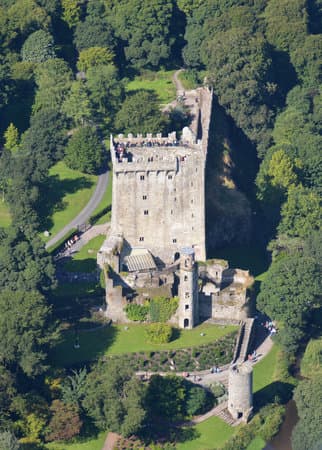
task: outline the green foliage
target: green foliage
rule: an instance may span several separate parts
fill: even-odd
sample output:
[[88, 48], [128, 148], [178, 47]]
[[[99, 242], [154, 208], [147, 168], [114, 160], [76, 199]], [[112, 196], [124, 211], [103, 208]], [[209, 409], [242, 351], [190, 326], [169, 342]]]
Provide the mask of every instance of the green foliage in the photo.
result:
[[0, 361], [9, 365], [18, 365], [28, 376], [34, 376], [40, 373], [45, 369], [46, 347], [50, 343], [52, 343], [54, 338], [53, 329], [51, 322], [50, 309], [47, 305], [43, 296], [38, 291], [15, 291], [6, 289], [1, 291], [0, 298], [0, 306], [2, 313], [0, 319], [0, 335], [2, 344], [0, 351]]
[[203, 388], [198, 386], [189, 387], [187, 394], [186, 403], [185, 407], [187, 416], [192, 416], [202, 414], [211, 408], [213, 404], [213, 402], [206, 390]]
[[114, 24], [115, 33], [118, 38], [124, 42], [124, 51], [127, 62], [139, 68], [157, 67], [169, 57], [172, 43], [170, 26], [173, 12], [173, 4], [170, 0], [166, 0], [162, 2], [155, 0], [133, 0], [130, 2], [122, 0], [117, 2], [113, 2], [112, 7], [107, 12], [109, 21]]
[[35, 101], [33, 107], [34, 112], [44, 108], [53, 109], [57, 111], [60, 111], [61, 106], [67, 95], [71, 86], [72, 80], [72, 72], [65, 61], [61, 59], [50, 59], [38, 65], [35, 71], [35, 80], [38, 87], [36, 92]]
[[75, 405], [79, 408], [83, 399], [85, 395], [85, 391], [87, 372], [86, 368], [78, 370], [72, 370], [73, 375], [69, 375], [64, 381], [61, 388], [62, 397], [63, 403]]
[[40, 63], [52, 58], [55, 58], [54, 40], [51, 34], [43, 30], [39, 30], [29, 35], [24, 43], [21, 52], [22, 57], [23, 61], [28, 61], [33, 62]]
[[141, 133], [145, 134], [150, 133], [156, 134], [165, 130], [167, 125], [167, 120], [160, 112], [158, 98], [153, 92], [141, 90], [136, 93], [128, 95], [122, 105], [122, 106], [116, 116], [115, 124], [118, 130], [123, 133], [132, 133], [134, 134]]
[[74, 42], [78, 51], [88, 48], [93, 47], [106, 47], [110, 49], [114, 49], [115, 41], [113, 34], [112, 26], [108, 24], [105, 18], [100, 16], [93, 17], [91, 16], [87, 16], [84, 22], [79, 22], [76, 27], [74, 33]]
[[143, 405], [146, 388], [140, 380], [134, 375], [132, 375], [129, 365], [108, 361], [108, 371], [105, 363], [100, 363], [94, 368], [87, 378], [86, 392], [83, 405], [89, 416], [93, 418], [97, 427], [102, 430], [108, 429], [126, 436], [136, 433], [140, 430], [146, 415]]
[[266, 35], [269, 42], [274, 45], [277, 49], [287, 51], [291, 49], [295, 49], [302, 46], [307, 32], [308, 17], [307, 13], [305, 0], [293, 0], [291, 4], [286, 0], [269, 0], [265, 10], [264, 15], [266, 22]]
[[292, 448], [295, 450], [309, 450], [320, 447], [314, 445], [322, 443], [322, 432], [321, 427], [322, 407], [321, 403], [322, 389], [322, 378], [317, 376], [314, 378], [300, 382], [295, 391], [294, 396], [299, 417], [300, 418], [292, 433]]
[[300, 185], [300, 186], [290, 188], [288, 194], [287, 200], [282, 207], [281, 212], [281, 221], [278, 227], [279, 233], [284, 233], [291, 237], [299, 237], [303, 238], [309, 235], [312, 231], [322, 231], [322, 209], [320, 196], [313, 191]]
[[85, 173], [96, 173], [102, 166], [104, 158], [103, 153], [103, 148], [96, 131], [93, 127], [86, 126], [77, 130], [70, 139], [65, 151], [65, 159], [66, 163], [71, 169], [78, 170]]
[[9, 431], [4, 431], [0, 433], [0, 450], [19, 450], [22, 448], [21, 447], [17, 439], [14, 434]]
[[163, 323], [156, 323], [149, 325], [146, 329], [146, 333], [147, 339], [154, 343], [159, 344], [170, 342], [172, 337], [173, 331], [171, 326]]
[[76, 26], [80, 20], [81, 12], [81, 8], [80, 3], [82, 3], [78, 0], [61, 0], [62, 7], [63, 11], [62, 19], [67, 22], [67, 23], [71, 28]]
[[113, 58], [114, 56], [112, 52], [108, 48], [98, 47], [92, 47], [84, 49], [80, 52], [77, 64], [78, 69], [85, 72], [91, 67], [103, 65], [107, 65], [113, 62]]
[[113, 64], [104, 65], [94, 66], [88, 69], [86, 76], [87, 77], [86, 86], [89, 92], [92, 108], [95, 113], [94, 117], [99, 122], [109, 125], [113, 122], [116, 113], [119, 109], [124, 96], [124, 88], [123, 84], [119, 79], [117, 70]]
[[182, 419], [185, 415], [186, 389], [184, 379], [176, 376], [167, 376], [163, 377], [159, 375], [155, 375], [151, 377], [147, 394], [147, 402], [148, 414], [156, 419], [161, 418], [173, 421]]
[[179, 301], [177, 297], [170, 298], [162, 297], [156, 297], [151, 300], [149, 306], [149, 317], [152, 322], [167, 322], [172, 316], [176, 311], [178, 307]]
[[257, 305], [259, 309], [267, 314], [275, 320], [279, 320], [284, 322], [284, 328], [279, 334], [282, 342], [286, 351], [293, 352], [303, 336], [303, 331], [310, 312], [318, 301], [320, 289], [321, 289], [320, 283], [319, 268], [314, 261], [310, 258], [295, 255], [293, 256], [286, 256], [274, 261], [268, 271], [267, 275], [261, 284], [261, 289], [257, 299]]
[[68, 118], [72, 119], [76, 126], [82, 126], [87, 123], [89, 123], [93, 113], [91, 106], [88, 89], [87, 90], [86, 85], [83, 81], [79, 80], [72, 83], [70, 91], [62, 106], [62, 110]]
[[133, 321], [145, 321], [147, 318], [149, 307], [147, 306], [131, 303], [132, 304], [128, 304], [125, 308], [126, 314], [128, 318], [129, 319]]
[[21, 231], [13, 228], [4, 233], [0, 234], [0, 289], [20, 290], [24, 292], [38, 290], [45, 292], [51, 289], [55, 284], [55, 271], [51, 257], [47, 255], [42, 242], [36, 237], [28, 237]]
[[50, 408], [52, 415], [48, 427], [46, 434], [46, 440], [49, 441], [57, 440], [60, 441], [68, 441], [74, 437], [79, 435], [82, 426], [82, 422], [79, 416], [78, 407], [73, 404], [66, 404], [59, 400], [54, 400]]
[[282, 406], [274, 404], [270, 404], [262, 408], [259, 412], [248, 425], [242, 426], [238, 430], [221, 448], [221, 450], [225, 450], [246, 449], [255, 437], [260, 436], [266, 441], [271, 440], [277, 433], [284, 419], [285, 408]]
[[316, 86], [320, 85], [322, 81], [321, 68], [320, 62], [322, 59], [322, 34], [316, 34], [307, 36], [303, 45], [296, 47], [291, 54], [291, 58], [292, 62], [295, 67], [299, 77], [304, 84], [308, 86]]
[[10, 124], [4, 134], [5, 142], [4, 146], [8, 151], [15, 152], [19, 149], [19, 134], [18, 129], [13, 125], [15, 124], [11, 123]]

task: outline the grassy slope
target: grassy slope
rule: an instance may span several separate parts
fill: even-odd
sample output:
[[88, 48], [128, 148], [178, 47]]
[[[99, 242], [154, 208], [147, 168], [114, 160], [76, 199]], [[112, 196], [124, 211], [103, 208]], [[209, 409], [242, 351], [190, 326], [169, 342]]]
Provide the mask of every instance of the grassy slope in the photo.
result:
[[174, 71], [161, 71], [155, 72], [145, 72], [141, 75], [137, 76], [131, 81], [127, 84], [126, 88], [127, 92], [135, 91], [144, 89], [154, 91], [160, 99], [160, 104], [165, 105], [176, 99], [176, 93], [175, 86], [172, 80], [173, 75]]
[[9, 227], [11, 223], [10, 213], [6, 203], [1, 200], [0, 201], [0, 227]]
[[96, 270], [97, 266], [96, 260], [97, 252], [106, 238], [106, 235], [99, 235], [94, 238], [87, 243], [80, 251], [73, 256], [71, 260], [67, 261], [64, 266], [64, 270], [71, 272], [91, 272]]
[[43, 221], [43, 228], [49, 230], [52, 237], [78, 215], [81, 210], [85, 207], [94, 192], [97, 181], [97, 176], [84, 174], [78, 171], [69, 169], [63, 162], [59, 162], [50, 169], [50, 176], [47, 182], [45, 196], [47, 202], [43, 201], [42, 213]]
[[[123, 325], [113, 325], [113, 326], [89, 332], [80, 332], [80, 349], [74, 350], [74, 333], [66, 333], [62, 342], [52, 351], [51, 355], [52, 363], [59, 366], [67, 366], [79, 362], [92, 360], [103, 355], [122, 354], [132, 352], [175, 349], [195, 346], [213, 341], [227, 334], [237, 328], [230, 326], [225, 327], [210, 325], [201, 325], [191, 330], [182, 330], [178, 339], [166, 344], [158, 345], [147, 342], [145, 334], [145, 325], [128, 325], [127, 331]], [[200, 333], [206, 334], [200, 337]]]
[[264, 359], [254, 366], [253, 376], [254, 378], [253, 391], [254, 393], [267, 386], [273, 382], [274, 378], [277, 361], [278, 352], [278, 348], [275, 344], [272, 349], [268, 355]]
[[195, 428], [196, 432], [199, 436], [189, 441], [184, 442], [176, 445], [176, 450], [213, 450], [217, 448], [223, 444], [229, 437], [233, 435], [235, 429], [217, 417], [211, 417], [211, 418], [199, 424]]
[[48, 444], [46, 445], [46, 449], [51, 450], [101, 450], [103, 446], [104, 442], [106, 438], [106, 433], [100, 433], [97, 438], [87, 440], [74, 443], [64, 444], [66, 443], [56, 443]]
[[306, 348], [303, 358], [301, 362], [301, 375], [308, 378], [312, 377], [314, 375], [322, 375], [322, 337], [318, 339], [311, 339]]

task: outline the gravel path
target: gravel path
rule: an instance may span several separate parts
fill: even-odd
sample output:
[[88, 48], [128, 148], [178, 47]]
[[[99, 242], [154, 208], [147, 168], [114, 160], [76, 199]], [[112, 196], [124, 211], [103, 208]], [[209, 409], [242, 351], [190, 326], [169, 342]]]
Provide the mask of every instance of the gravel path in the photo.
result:
[[45, 247], [48, 248], [58, 242], [62, 238], [71, 230], [86, 223], [93, 213], [101, 201], [104, 195], [108, 185], [109, 175], [108, 168], [103, 174], [99, 175], [97, 184], [94, 192], [91, 198], [83, 210], [68, 224], [47, 242]]

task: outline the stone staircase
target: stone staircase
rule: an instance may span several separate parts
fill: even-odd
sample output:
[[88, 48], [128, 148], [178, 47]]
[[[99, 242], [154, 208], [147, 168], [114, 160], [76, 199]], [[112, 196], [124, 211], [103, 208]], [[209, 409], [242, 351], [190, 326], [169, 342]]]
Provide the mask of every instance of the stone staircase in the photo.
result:
[[234, 356], [233, 363], [237, 363], [239, 364], [244, 362], [247, 358], [253, 333], [254, 318], [249, 318], [241, 323], [241, 327], [240, 332], [238, 336], [236, 347], [236, 351]]

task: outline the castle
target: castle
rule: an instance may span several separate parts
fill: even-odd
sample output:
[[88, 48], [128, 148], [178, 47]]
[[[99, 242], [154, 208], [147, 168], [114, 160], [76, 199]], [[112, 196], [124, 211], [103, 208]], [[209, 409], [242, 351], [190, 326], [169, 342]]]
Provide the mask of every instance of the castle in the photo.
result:
[[206, 87], [195, 89], [189, 105], [193, 118], [190, 128], [185, 127], [179, 140], [174, 131], [164, 138], [161, 134], [111, 136], [110, 147], [113, 170], [113, 189], [111, 231], [97, 255], [98, 265], [105, 269], [106, 287], [107, 316], [116, 321], [127, 321], [123, 307], [130, 301], [143, 302], [154, 295], [179, 296], [179, 307], [172, 321], [182, 328], [191, 328], [203, 320], [210, 320], [237, 323], [248, 316], [247, 303], [247, 289], [253, 280], [247, 271], [229, 269], [227, 262], [219, 260], [206, 261], [205, 220], [205, 176], [210, 122], [212, 109], [212, 90]]

